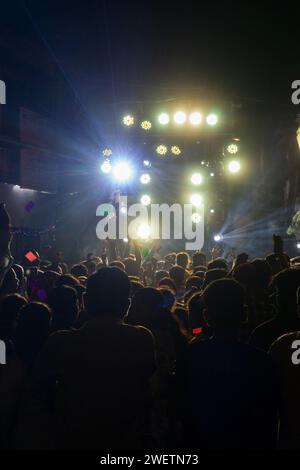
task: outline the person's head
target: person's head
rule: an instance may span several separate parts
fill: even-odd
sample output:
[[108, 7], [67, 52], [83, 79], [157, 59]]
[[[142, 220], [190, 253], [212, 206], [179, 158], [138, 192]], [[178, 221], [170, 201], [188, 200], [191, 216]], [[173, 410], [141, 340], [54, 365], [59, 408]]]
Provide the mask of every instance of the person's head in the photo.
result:
[[241, 284], [244, 288], [248, 298], [253, 297], [256, 291], [256, 274], [255, 269], [252, 263], [245, 263], [239, 265], [234, 268], [232, 277]]
[[183, 267], [181, 268], [187, 269], [189, 264], [189, 255], [185, 252], [181, 252], [177, 254], [176, 259], [176, 263], [177, 265]]
[[179, 289], [183, 287], [185, 282], [186, 270], [182, 267], [177, 265], [172, 267], [171, 266], [169, 273], [170, 277], [174, 282], [176, 286], [177, 289]]
[[128, 257], [123, 260], [124, 266], [125, 266], [125, 270], [129, 277], [130, 276], [138, 276], [139, 274], [139, 267], [138, 263], [136, 263], [135, 259], [131, 258], [133, 257]]
[[270, 267], [267, 261], [264, 259], [256, 258], [258, 259], [254, 259], [251, 263], [254, 268], [255, 272], [257, 287], [260, 292], [267, 291], [269, 285], [271, 280], [272, 272]]
[[123, 262], [119, 260], [116, 260], [109, 263], [110, 268], [111, 267], [116, 267], [122, 270], [123, 271], [125, 271], [125, 266]]
[[211, 261], [207, 264], [207, 270], [218, 269], [226, 269], [224, 270], [228, 271], [228, 266], [226, 260], [222, 258], [217, 258]]
[[95, 262], [91, 259], [86, 261], [82, 264], [87, 268], [87, 275], [89, 276], [95, 273], [97, 266], [96, 262]]
[[26, 298], [18, 294], [8, 294], [0, 299], [0, 339], [12, 339], [15, 325], [17, 317], [19, 311], [27, 302]]
[[170, 288], [166, 287], [160, 287], [158, 290], [161, 292], [164, 298], [164, 307], [168, 310], [172, 311], [173, 308], [176, 300], [174, 293]]
[[31, 302], [21, 308], [19, 312], [15, 335], [15, 344], [18, 355], [28, 368], [33, 366], [37, 355], [43, 346], [50, 332], [51, 309], [47, 305], [39, 302]]
[[207, 323], [212, 327], [215, 332], [223, 332], [236, 333], [239, 328], [245, 319], [245, 309], [244, 311], [245, 293], [244, 288], [236, 281], [232, 279], [220, 279], [215, 281], [214, 281], [204, 290], [203, 297], [206, 309], [204, 313]]
[[166, 277], [168, 277], [168, 271], [164, 270], [160, 270], [156, 271], [154, 276], [156, 285], [158, 285], [160, 280]]
[[4, 295], [10, 294], [19, 292], [18, 291], [19, 283], [19, 281], [13, 268], [10, 268], [6, 273], [3, 279], [2, 284], [0, 288], [0, 297]]
[[192, 258], [193, 269], [195, 270], [196, 267], [201, 266], [206, 266], [207, 262], [206, 256], [203, 252], [195, 251], [197, 252], [193, 253]]
[[84, 301], [86, 309], [91, 316], [109, 316], [119, 321], [124, 316], [129, 304], [130, 282], [126, 273], [116, 267], [105, 267], [93, 274], [88, 280]]
[[75, 323], [77, 319], [78, 315], [78, 298], [76, 290], [72, 287], [64, 285], [59, 287], [54, 288], [50, 293], [48, 299], [48, 304], [52, 311], [52, 331], [66, 330], [70, 329]]
[[216, 280], [224, 278], [227, 276], [227, 271], [228, 270], [215, 268], [216, 269], [212, 269], [205, 272], [203, 287], [207, 287], [210, 283]]
[[130, 298], [132, 298], [135, 294], [138, 291], [144, 288], [144, 285], [140, 282], [137, 280], [130, 280]]
[[64, 285], [75, 287], [80, 284], [80, 283], [77, 277], [76, 277], [71, 274], [66, 274], [61, 276], [56, 279], [56, 287], [58, 287]]
[[176, 295], [177, 291], [176, 285], [174, 281], [169, 277], [165, 277], [161, 279], [158, 284], [158, 287], [161, 288], [165, 287], [169, 289], [173, 292], [174, 295]]
[[83, 276], [87, 277], [88, 275], [88, 271], [87, 267], [83, 264], [76, 264], [74, 265], [73, 265], [70, 271], [70, 273], [74, 276], [78, 278], [78, 277]]
[[185, 285], [186, 289], [188, 290], [193, 288], [197, 290], [200, 290], [203, 284], [203, 279], [202, 279], [198, 276], [192, 276], [188, 278]]
[[164, 297], [160, 291], [151, 287], [147, 287], [140, 290], [133, 296], [128, 313], [125, 319], [127, 323], [134, 325], [141, 325], [146, 327], [153, 331], [161, 328], [165, 318], [164, 307]]
[[272, 283], [273, 287], [275, 287], [277, 302], [279, 309], [279, 314], [286, 317], [289, 315], [294, 315], [296, 311], [297, 299], [297, 291], [300, 286], [300, 269], [296, 268], [289, 268], [280, 272], [274, 276]]

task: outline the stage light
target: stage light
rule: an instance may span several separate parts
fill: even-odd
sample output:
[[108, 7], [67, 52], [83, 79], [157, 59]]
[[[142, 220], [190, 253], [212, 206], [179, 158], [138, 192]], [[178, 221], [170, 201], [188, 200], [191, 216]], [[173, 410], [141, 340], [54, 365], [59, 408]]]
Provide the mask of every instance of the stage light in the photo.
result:
[[151, 167], [151, 162], [148, 160], [144, 160], [143, 163], [144, 166], [148, 168]]
[[192, 214], [191, 218], [193, 223], [197, 223], [196, 224], [200, 222], [201, 221], [201, 217], [200, 214], [196, 213], [195, 213], [193, 214]]
[[213, 126], [217, 124], [218, 123], [218, 119], [217, 115], [212, 113], [213, 114], [210, 114], [206, 117], [206, 121], [208, 125]]
[[194, 185], [199, 185], [203, 182], [203, 178], [201, 174], [199, 173], [194, 173], [191, 177], [191, 183]]
[[238, 173], [240, 171], [241, 167], [240, 162], [236, 160], [231, 160], [233, 161], [230, 161], [228, 165], [228, 169], [230, 173]]
[[212, 171], [210, 174], [211, 177], [214, 177], [214, 173]]
[[175, 123], [181, 125], [185, 123], [187, 118], [185, 113], [182, 111], [177, 111], [174, 115], [174, 119]]
[[168, 114], [166, 113], [161, 113], [158, 118], [159, 123], [162, 125], [166, 125], [170, 122], [170, 118]]
[[215, 211], [212, 207], [210, 210], [211, 215], [212, 214], [216, 212]]
[[126, 126], [130, 126], [134, 125], [134, 117], [130, 115], [127, 115], [123, 117], [123, 124]]
[[18, 185], [14, 185], [13, 188], [13, 190], [17, 191], [21, 189], [22, 188]]
[[297, 245], [296, 245], [298, 250], [300, 250], [300, 242], [298, 242]]
[[205, 161], [201, 161], [201, 165], [205, 165]]
[[167, 146], [163, 145], [159, 145], [156, 149], [157, 154], [161, 155], [165, 155], [167, 152], [168, 151]]
[[199, 125], [202, 121], [202, 117], [201, 113], [197, 112], [193, 112], [193, 114], [192, 112], [189, 118], [191, 124], [194, 125]]
[[105, 160], [102, 164], [101, 167], [101, 171], [106, 174], [110, 173], [112, 169], [112, 168], [111, 164], [109, 160]]
[[199, 194], [193, 194], [190, 199], [191, 205], [192, 203], [195, 207], [199, 207], [203, 202], [203, 199], [201, 195]]
[[129, 164], [125, 161], [118, 161], [113, 167], [113, 175], [116, 180], [120, 181], [124, 181], [129, 180], [132, 174], [132, 170]]
[[218, 243], [219, 242], [223, 240], [223, 236], [220, 234], [216, 234], [214, 237], [214, 241]]
[[147, 224], [142, 224], [138, 226], [137, 230], [137, 234], [139, 238], [145, 240], [149, 238], [151, 231], [150, 226]]
[[146, 194], [142, 196], [140, 200], [141, 204], [146, 206], [150, 204], [151, 203], [151, 199], [149, 195]]
[[141, 127], [145, 130], [150, 130], [152, 126], [151, 122], [149, 121], [144, 121], [141, 123]]
[[235, 155], [238, 151], [238, 145], [236, 144], [232, 144], [234, 143], [230, 144], [227, 147], [227, 152], [233, 155], [234, 153]]
[[110, 157], [112, 154], [113, 153], [111, 149], [107, 148], [102, 151], [102, 155], [106, 157]]
[[181, 149], [177, 146], [172, 146], [171, 148], [171, 152], [175, 155], [180, 155], [181, 153]]
[[140, 178], [140, 182], [143, 184], [148, 184], [151, 180], [151, 178], [149, 174], [147, 173], [143, 173], [145, 174], [142, 174]]
[[126, 243], [128, 243], [128, 238], [125, 238], [122, 240]]

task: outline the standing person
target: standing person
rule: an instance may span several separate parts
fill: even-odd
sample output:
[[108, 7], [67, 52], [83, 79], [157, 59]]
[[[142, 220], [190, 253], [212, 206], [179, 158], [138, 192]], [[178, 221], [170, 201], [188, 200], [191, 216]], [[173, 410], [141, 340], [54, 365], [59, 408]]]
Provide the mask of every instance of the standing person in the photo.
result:
[[[28, 401], [21, 418], [18, 433], [19, 445], [35, 448], [85, 449], [141, 449], [144, 443], [145, 430], [144, 426], [148, 403], [149, 380], [155, 369], [153, 338], [146, 328], [124, 325], [122, 319], [129, 305], [130, 283], [127, 274], [115, 267], [104, 267], [88, 279], [85, 300], [86, 308], [91, 318], [81, 329], [54, 333], [50, 338], [39, 358], [35, 372], [31, 391], [33, 399]], [[28, 429], [32, 429], [34, 433], [29, 433]], [[27, 442], [23, 443], [26, 435]]]
[[274, 448], [276, 443], [277, 423], [277, 384], [271, 361], [266, 353], [238, 341], [238, 332], [244, 317], [244, 290], [240, 284], [230, 278], [213, 281], [204, 291], [205, 313], [206, 320], [213, 330], [213, 335], [210, 339], [191, 343], [182, 380], [182, 389], [184, 393], [179, 395], [183, 419], [184, 441], [185, 446], [190, 449], [257, 449]]

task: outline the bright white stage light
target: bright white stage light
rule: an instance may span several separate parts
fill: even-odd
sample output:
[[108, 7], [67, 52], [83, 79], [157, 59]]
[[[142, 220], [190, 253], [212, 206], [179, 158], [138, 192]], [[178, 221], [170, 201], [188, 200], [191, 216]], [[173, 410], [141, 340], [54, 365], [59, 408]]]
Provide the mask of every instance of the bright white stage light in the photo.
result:
[[214, 173], [212, 171], [210, 174], [211, 177], [214, 177]]
[[236, 160], [231, 160], [233, 161], [230, 161], [228, 165], [228, 169], [230, 173], [238, 173], [240, 171], [241, 167], [240, 162]]
[[185, 123], [187, 118], [186, 113], [185, 113], [182, 111], [177, 111], [174, 115], [174, 120], [176, 124], [180, 124], [180, 125]]
[[212, 214], [216, 212], [215, 211], [212, 207], [210, 210], [211, 215]]
[[101, 167], [101, 171], [106, 174], [110, 173], [112, 169], [112, 168], [111, 164], [109, 160], [105, 160], [102, 164]]
[[147, 224], [141, 224], [137, 229], [137, 234], [139, 238], [145, 240], [149, 238], [151, 231], [150, 226]]
[[143, 184], [149, 184], [151, 180], [151, 178], [149, 174], [147, 173], [143, 173], [145, 174], [142, 174], [140, 178], [140, 182]]
[[151, 199], [149, 195], [146, 194], [142, 196], [140, 200], [141, 204], [145, 205], [146, 206], [150, 204], [151, 203]]
[[194, 112], [190, 114], [189, 119], [191, 124], [194, 125], [199, 125], [202, 121], [202, 117], [201, 113], [197, 112]]
[[118, 161], [113, 167], [113, 175], [116, 180], [120, 181], [124, 181], [129, 180], [132, 174], [132, 170], [129, 164], [125, 161]]
[[213, 126], [217, 124], [218, 123], [218, 119], [217, 115], [212, 113], [207, 116], [206, 121], [208, 125]]
[[151, 162], [148, 160], [144, 160], [143, 163], [144, 166], [148, 168], [151, 166]]
[[214, 241], [217, 242], [219, 242], [223, 240], [223, 236], [220, 234], [216, 234], [214, 237]]
[[190, 199], [191, 204], [192, 204], [196, 207], [202, 206], [200, 205], [203, 203], [203, 199], [201, 195], [199, 194], [193, 194]]
[[298, 242], [297, 245], [296, 245], [298, 250], [300, 250], [300, 242]]
[[199, 185], [203, 182], [203, 178], [201, 174], [199, 173], [194, 173], [191, 177], [191, 181], [193, 185]]
[[170, 118], [168, 114], [166, 113], [162, 113], [158, 116], [158, 120], [161, 125], [166, 125], [170, 122]]
[[196, 213], [195, 213], [193, 214], [192, 214], [191, 218], [193, 223], [197, 223], [196, 224], [200, 222], [201, 221], [201, 217], [200, 214]]

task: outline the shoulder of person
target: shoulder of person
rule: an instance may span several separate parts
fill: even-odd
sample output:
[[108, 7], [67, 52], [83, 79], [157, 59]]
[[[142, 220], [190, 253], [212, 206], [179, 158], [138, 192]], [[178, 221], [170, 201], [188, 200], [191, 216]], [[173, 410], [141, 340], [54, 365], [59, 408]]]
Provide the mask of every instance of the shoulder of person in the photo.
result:
[[292, 344], [295, 340], [299, 340], [300, 342], [300, 331], [296, 332], [294, 332], [285, 334], [276, 339], [271, 346], [269, 352], [272, 356], [288, 351], [290, 354]]

